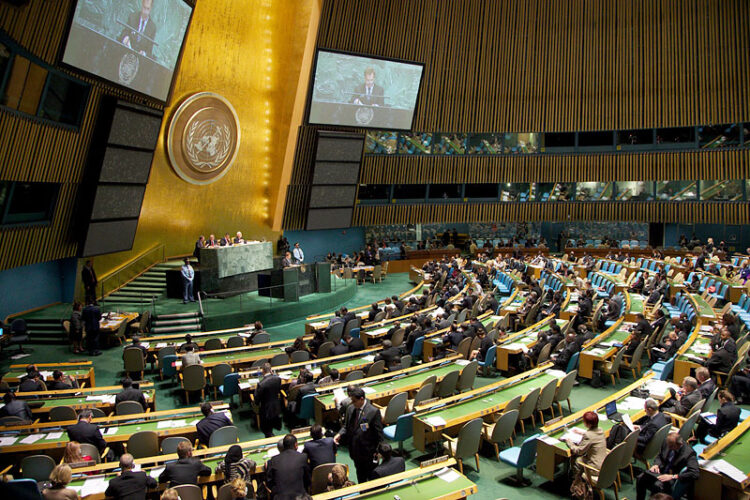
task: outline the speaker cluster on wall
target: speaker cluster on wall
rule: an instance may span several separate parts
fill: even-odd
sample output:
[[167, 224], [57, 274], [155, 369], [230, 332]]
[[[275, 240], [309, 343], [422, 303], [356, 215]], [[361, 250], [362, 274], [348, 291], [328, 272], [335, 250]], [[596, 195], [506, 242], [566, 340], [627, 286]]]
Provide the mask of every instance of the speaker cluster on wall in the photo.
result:
[[103, 97], [96, 126], [91, 142], [84, 179], [79, 192], [76, 226], [80, 243], [79, 256], [84, 257], [132, 249], [142, 203], [161, 126], [162, 112], [109, 97]]
[[364, 134], [359, 134], [324, 131], [318, 133], [309, 206], [308, 208], [306, 229], [310, 230], [343, 228], [350, 227], [364, 145]]

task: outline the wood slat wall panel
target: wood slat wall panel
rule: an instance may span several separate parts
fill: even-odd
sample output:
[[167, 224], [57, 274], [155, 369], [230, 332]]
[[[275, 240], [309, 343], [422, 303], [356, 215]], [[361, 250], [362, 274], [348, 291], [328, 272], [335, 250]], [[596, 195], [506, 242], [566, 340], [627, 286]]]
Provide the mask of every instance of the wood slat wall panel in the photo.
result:
[[[71, 240], [70, 229], [78, 188], [82, 178], [92, 130], [96, 120], [101, 96], [107, 94], [138, 102], [156, 109], [164, 107], [155, 101], [141, 98], [92, 78], [82, 76], [63, 69], [67, 73], [91, 85], [90, 94], [79, 129], [58, 127], [9, 110], [0, 109], [0, 181], [53, 182], [62, 184], [50, 224], [42, 226], [24, 226], [0, 229], [0, 271], [14, 267], [74, 256], [78, 252], [77, 243]], [[25, 50], [52, 66], [56, 65], [65, 33], [65, 27], [73, 2], [69, 0], [32, 0], [24, 6], [16, 7], [0, 2], [0, 28]]]
[[415, 119], [415, 129], [441, 131], [562, 131], [675, 126], [699, 123], [726, 123], [748, 119], [747, 99], [750, 5], [746, 0], [709, 0], [705, 1], [639, 0], [618, 3], [607, 0], [571, 0], [565, 3], [548, 0], [507, 0], [499, 3], [476, 0], [449, 2], [434, 0], [394, 0], [368, 1], [326, 0], [317, 41], [321, 47], [415, 60], [425, 63], [425, 78]]
[[623, 202], [602, 203], [590, 202], [554, 203], [504, 203], [458, 204], [355, 206], [352, 225], [357, 226], [384, 224], [446, 223], [461, 222], [568, 221], [605, 220], [674, 223], [709, 223], [746, 224], [750, 222], [750, 202], [735, 203], [687, 202], [680, 203], [662, 202], [629, 203]]

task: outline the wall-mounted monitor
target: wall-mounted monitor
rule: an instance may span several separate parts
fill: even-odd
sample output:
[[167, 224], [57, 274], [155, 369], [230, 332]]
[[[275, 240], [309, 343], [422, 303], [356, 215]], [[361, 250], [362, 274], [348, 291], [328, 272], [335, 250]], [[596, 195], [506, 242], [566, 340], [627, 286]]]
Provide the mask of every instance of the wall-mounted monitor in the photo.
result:
[[72, 17], [61, 63], [165, 103], [168, 98], [176, 66], [178, 62], [193, 9], [185, 0], [78, 0]]
[[424, 68], [422, 63], [408, 62], [369, 56], [319, 49], [317, 53], [309, 105], [308, 124], [333, 125], [355, 127], [407, 130], [411, 129]]

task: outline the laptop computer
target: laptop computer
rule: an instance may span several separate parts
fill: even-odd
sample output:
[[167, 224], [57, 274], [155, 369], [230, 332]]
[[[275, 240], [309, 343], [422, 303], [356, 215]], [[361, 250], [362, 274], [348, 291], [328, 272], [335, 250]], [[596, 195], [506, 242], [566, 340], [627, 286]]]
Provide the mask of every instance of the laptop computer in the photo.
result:
[[622, 422], [622, 415], [617, 410], [616, 401], [609, 401], [605, 406], [606, 415], [609, 420], [617, 422]]

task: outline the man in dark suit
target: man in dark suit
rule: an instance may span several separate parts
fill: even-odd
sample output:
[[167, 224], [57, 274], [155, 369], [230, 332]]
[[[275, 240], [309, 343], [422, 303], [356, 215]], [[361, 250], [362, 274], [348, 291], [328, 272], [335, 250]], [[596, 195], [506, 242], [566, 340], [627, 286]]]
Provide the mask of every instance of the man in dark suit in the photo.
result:
[[178, 444], [177, 449], [178, 461], [167, 463], [165, 468], [159, 477], [159, 483], [169, 483], [169, 487], [180, 486], [178, 485], [189, 484], [197, 485], [198, 476], [211, 476], [212, 470], [206, 466], [198, 459], [192, 457], [193, 448], [190, 442], [183, 441]]
[[448, 347], [454, 350], [457, 348], [461, 341], [466, 337], [463, 332], [459, 329], [457, 324], [453, 323], [455, 324], [450, 325], [450, 329], [448, 333], [443, 337], [443, 343]]
[[343, 339], [332, 348], [331, 349], [330, 354], [331, 356], [335, 356], [348, 353], [349, 351], [349, 345]]
[[356, 352], [364, 350], [365, 346], [361, 338], [359, 337], [354, 337], [349, 334], [343, 336], [343, 340], [347, 343], [349, 352]]
[[636, 453], [640, 455], [653, 437], [657, 430], [671, 422], [663, 413], [659, 411], [659, 405], [654, 399], [648, 398], [644, 405], [645, 415], [633, 423], [640, 428], [640, 432], [636, 446]]
[[67, 428], [68, 437], [70, 441], [76, 441], [80, 443], [86, 443], [94, 445], [102, 453], [107, 446], [97, 425], [91, 423], [93, 415], [91, 410], [85, 409], [79, 413], [77, 423]]
[[125, 453], [121, 456], [119, 462], [121, 470], [120, 474], [109, 481], [108, 486], [105, 492], [106, 497], [118, 500], [145, 500], [147, 492], [147, 490], [157, 488], [157, 481], [143, 471], [133, 471], [134, 463], [133, 455]]
[[314, 424], [311, 428], [310, 433], [312, 440], [305, 443], [303, 453], [307, 455], [309, 462], [309, 467], [312, 472], [318, 465], [336, 462], [336, 445], [332, 437], [324, 437], [323, 428], [320, 424]]
[[710, 376], [709, 370], [705, 367], [701, 367], [696, 370], [696, 378], [699, 384], [698, 389], [703, 399], [709, 398], [716, 388], [716, 384]]
[[9, 391], [4, 394], [3, 398], [4, 406], [0, 410], [0, 417], [15, 416], [30, 422], [33, 420], [31, 410], [26, 401], [16, 399], [14, 392]]
[[385, 362], [386, 369], [390, 367], [400, 363], [401, 356], [400, 351], [398, 348], [392, 346], [391, 341], [387, 340], [383, 340], [382, 345], [383, 349], [375, 356], [374, 361], [376, 362], [382, 360]]
[[660, 452], [654, 460], [654, 464], [650, 469], [639, 476], [636, 484], [637, 500], [645, 500], [647, 491], [654, 493], [660, 492], [671, 494], [673, 498], [681, 498], [685, 492], [691, 490], [700, 473], [696, 453], [692, 448], [683, 442], [678, 432], [672, 432], [668, 436]]
[[395, 295], [391, 297], [392, 302], [399, 312], [403, 310], [404, 306], [404, 304], [399, 298], [397, 295]]
[[682, 390], [663, 404], [662, 407], [663, 411], [677, 414], [681, 416], [686, 416], [692, 407], [702, 399], [699, 391], [697, 390], [698, 386], [697, 380], [692, 377], [684, 377], [682, 385]]
[[392, 454], [392, 449], [390, 444], [383, 442], [378, 445], [377, 452], [381, 460], [379, 465], [372, 471], [370, 478], [371, 480], [380, 478], [406, 471], [405, 470], [405, 460], [401, 457], [394, 457]]
[[282, 452], [270, 459], [266, 464], [266, 483], [271, 492], [271, 500], [295, 500], [299, 494], [305, 496], [311, 482], [311, 472], [308, 463], [308, 456], [297, 451], [297, 438], [292, 434], [287, 434], [281, 441]]
[[204, 416], [196, 425], [197, 434], [200, 442], [208, 446], [211, 434], [222, 427], [233, 426], [232, 422], [225, 413], [213, 413], [212, 406], [208, 401], [201, 404], [201, 410]]
[[581, 350], [581, 343], [577, 338], [575, 333], [568, 333], [566, 339], [566, 344], [562, 351], [559, 354], [553, 355], [554, 359], [554, 367], [559, 370], [566, 371], [569, 362], [573, 355]]
[[47, 384], [47, 390], [65, 390], [79, 387], [78, 386], [78, 383], [75, 378], [69, 375], [66, 376], [62, 371], [58, 370], [53, 370], [53, 381]]
[[352, 312], [349, 312], [347, 308], [342, 306], [341, 311], [341, 316], [345, 325], [349, 321], [357, 318], [356, 314]]
[[133, 381], [128, 377], [124, 377], [121, 382], [123, 389], [120, 393], [116, 395], [115, 402], [115, 406], [121, 402], [128, 401], [134, 401], [140, 403], [144, 412], [147, 410], [147, 404], [143, 393], [137, 388], [133, 387]]
[[153, 0], [141, 0], [141, 8], [140, 12], [131, 13], [128, 19], [128, 27], [122, 30], [119, 38], [122, 43], [133, 50], [147, 57], [152, 57], [153, 43], [156, 33], [156, 27], [150, 16]]
[[85, 327], [88, 351], [90, 356], [97, 356], [102, 354], [99, 348], [100, 321], [102, 316], [100, 308], [92, 301], [87, 304], [82, 311], [81, 315]]
[[292, 266], [293, 264], [291, 253], [287, 251], [282, 259], [280, 264], [281, 268], [287, 268]]
[[41, 381], [41, 376], [34, 366], [31, 370], [27, 371], [27, 375], [23, 379], [19, 385], [18, 392], [36, 392], [45, 390], [45, 385]]
[[715, 438], [720, 438], [725, 434], [735, 428], [739, 423], [741, 411], [734, 403], [734, 397], [728, 390], [721, 390], [718, 395], [718, 398], [720, 406], [716, 414], [715, 422], [713, 424], [708, 418], [700, 417], [696, 432], [696, 436], [700, 442], [706, 444], [705, 438], [708, 434]]
[[368, 313], [368, 322], [370, 322], [374, 321], [375, 316], [381, 311], [378, 304], [377, 303], [373, 303], [372, 302], [370, 311]]
[[731, 337], [730, 331], [725, 325], [721, 330], [718, 338], [714, 338], [711, 343], [712, 351], [710, 357], [706, 362], [706, 366], [711, 373], [718, 372], [728, 373], [731, 369], [737, 359], [737, 349], [736, 344]]
[[85, 304], [96, 303], [96, 286], [98, 282], [96, 274], [91, 260], [87, 260], [81, 272], [82, 284], [83, 282], [85, 293]]
[[343, 442], [347, 444], [351, 458], [356, 469], [358, 483], [366, 482], [374, 469], [373, 459], [378, 445], [382, 440], [382, 419], [380, 411], [367, 401], [363, 389], [359, 387], [354, 387], [348, 392], [352, 403], [347, 407], [344, 424], [339, 432], [334, 438], [337, 445]]
[[365, 82], [355, 87], [351, 100], [353, 104], [372, 106], [384, 106], [384, 89], [375, 83], [375, 72], [373, 68], [367, 68], [364, 72], [364, 76]]
[[281, 385], [281, 379], [277, 375], [273, 373], [270, 363], [264, 363], [261, 368], [261, 379], [257, 385], [253, 399], [258, 406], [258, 412], [261, 430], [267, 438], [273, 436], [273, 429], [281, 427], [281, 421], [280, 417], [282, 410], [282, 403], [280, 399]]

